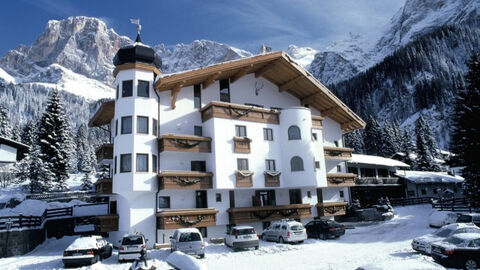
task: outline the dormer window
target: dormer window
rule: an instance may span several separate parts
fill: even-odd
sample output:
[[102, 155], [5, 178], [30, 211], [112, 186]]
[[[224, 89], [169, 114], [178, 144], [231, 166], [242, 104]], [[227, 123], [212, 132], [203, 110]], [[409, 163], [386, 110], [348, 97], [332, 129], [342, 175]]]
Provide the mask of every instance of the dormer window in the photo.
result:
[[137, 92], [137, 96], [140, 97], [149, 97], [149, 82], [147, 81], [140, 80], [138, 81]]
[[222, 79], [224, 80], [220, 80], [219, 84], [220, 88], [220, 101], [225, 102], [230, 102], [230, 94], [229, 79]]
[[133, 82], [132, 80], [128, 80], [126, 81], [122, 81], [122, 97], [129, 97], [133, 95]]

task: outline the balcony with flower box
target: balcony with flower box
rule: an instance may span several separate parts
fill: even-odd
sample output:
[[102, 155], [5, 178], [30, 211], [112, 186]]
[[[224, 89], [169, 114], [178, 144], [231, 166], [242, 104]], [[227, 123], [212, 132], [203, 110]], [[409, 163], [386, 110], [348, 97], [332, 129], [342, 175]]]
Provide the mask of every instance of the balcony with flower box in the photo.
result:
[[247, 153], [247, 154], [251, 152], [250, 145], [251, 141], [252, 140], [247, 137], [235, 137], [237, 136], [233, 137], [234, 147], [234, 152], [237, 153]]
[[253, 185], [253, 176], [254, 172], [253, 171], [245, 170], [237, 170], [235, 171], [236, 183], [236, 187], [252, 187]]
[[273, 124], [279, 124], [279, 116], [280, 112], [275, 109], [267, 109], [259, 107], [229, 103], [223, 102], [213, 101], [200, 109], [202, 116], [202, 121], [204, 122], [212, 118], [220, 118], [236, 120], [248, 121], [253, 122]]
[[211, 189], [213, 186], [212, 181], [213, 175], [211, 172], [189, 171], [163, 171], [158, 174], [159, 180], [159, 190], [168, 189]]
[[328, 146], [324, 146], [324, 151], [325, 159], [328, 160], [335, 160], [344, 161], [351, 160], [352, 156], [353, 150], [352, 148], [336, 147]]
[[182, 228], [203, 227], [216, 226], [216, 215], [218, 212], [218, 210], [211, 208], [198, 208], [196, 209], [174, 209], [164, 210], [157, 212], [157, 229], [175, 229]]
[[275, 171], [266, 171], [264, 172], [265, 180], [265, 187], [279, 187], [280, 185], [280, 176], [281, 172]]
[[355, 186], [355, 181], [356, 175], [352, 173], [328, 173], [327, 176], [327, 186], [330, 187], [350, 187]]
[[212, 139], [208, 137], [196, 136], [190, 135], [168, 134], [164, 134], [159, 137], [159, 148], [160, 152], [166, 151], [189, 152], [196, 152], [211, 153], [211, 143]]
[[338, 216], [345, 215], [346, 213], [346, 209], [347, 203], [345, 202], [322, 202], [324, 203], [319, 203], [316, 205], [318, 214], [318, 216]]
[[279, 220], [279, 219], [288, 218], [297, 219], [310, 218], [312, 217], [311, 210], [312, 205], [308, 204], [292, 204], [288, 205], [274, 205], [264, 206], [242, 207], [230, 208], [226, 211], [229, 213], [230, 223], [233, 224], [248, 223], [268, 221]]

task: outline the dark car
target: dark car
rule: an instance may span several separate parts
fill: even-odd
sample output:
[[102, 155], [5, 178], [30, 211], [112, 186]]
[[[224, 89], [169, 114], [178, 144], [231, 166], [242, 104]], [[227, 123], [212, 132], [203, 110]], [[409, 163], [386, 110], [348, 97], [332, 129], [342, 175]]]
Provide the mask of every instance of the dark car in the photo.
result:
[[67, 248], [64, 252], [62, 260], [65, 267], [69, 267], [85, 265], [90, 265], [109, 257], [112, 255], [113, 246], [105, 240], [100, 236], [87, 236], [78, 238], [71, 244]]
[[444, 240], [444, 241], [433, 244], [431, 250], [433, 259], [439, 263], [447, 267], [462, 268], [470, 270], [471, 269], [478, 269], [480, 266], [480, 234], [476, 233], [464, 233], [452, 236]]
[[328, 238], [337, 238], [345, 234], [345, 230], [344, 226], [334, 221], [326, 219], [319, 219], [308, 222], [305, 226], [307, 233], [308, 238], [318, 238], [324, 240]]
[[480, 227], [480, 213], [469, 213], [467, 214], [463, 214], [459, 216], [456, 222], [457, 223], [473, 223], [477, 226]]

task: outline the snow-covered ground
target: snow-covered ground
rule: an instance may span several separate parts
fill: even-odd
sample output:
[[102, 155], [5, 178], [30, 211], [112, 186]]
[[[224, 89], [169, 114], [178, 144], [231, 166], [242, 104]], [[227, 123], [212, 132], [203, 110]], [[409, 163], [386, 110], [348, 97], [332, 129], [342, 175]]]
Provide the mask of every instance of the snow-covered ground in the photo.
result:
[[[445, 269], [428, 257], [415, 252], [410, 248], [411, 239], [435, 231], [428, 226], [428, 216], [431, 211], [431, 205], [418, 205], [396, 208], [396, 216], [391, 220], [381, 224], [359, 227], [348, 231], [340, 239], [324, 241], [309, 238], [305, 243], [296, 245], [280, 244], [261, 241], [259, 250], [253, 250], [241, 252], [234, 252], [222, 244], [208, 244], [206, 248], [206, 258], [201, 261], [210, 269], [247, 269], [251, 270], [260, 269], [383, 269], [398, 269]], [[33, 251], [22, 256], [0, 259], [0, 269], [56, 269], [64, 267], [61, 260], [63, 250], [77, 238], [72, 236], [59, 239], [49, 239]], [[112, 256], [104, 261], [81, 269], [129, 269], [130, 263], [118, 264], [118, 254], [115, 250]], [[165, 261], [170, 252], [166, 249], [149, 251], [149, 255], [153, 260], [158, 269], [170, 269]]]

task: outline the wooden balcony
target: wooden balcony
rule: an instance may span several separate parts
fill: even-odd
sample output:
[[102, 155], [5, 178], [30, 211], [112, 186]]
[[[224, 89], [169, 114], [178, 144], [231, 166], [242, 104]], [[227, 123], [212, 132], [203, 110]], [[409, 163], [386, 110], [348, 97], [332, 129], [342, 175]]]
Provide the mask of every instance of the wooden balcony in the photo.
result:
[[100, 146], [99, 146], [96, 151], [97, 162], [101, 162], [103, 160], [112, 160], [113, 158], [113, 144], [104, 144]]
[[319, 203], [316, 205], [318, 213], [318, 216], [338, 216], [345, 215], [346, 213], [346, 207], [347, 203], [345, 202], [322, 202], [324, 203]]
[[253, 185], [253, 176], [254, 172], [250, 171], [243, 170], [241, 171], [237, 170], [235, 171], [236, 181], [236, 187], [252, 187]]
[[318, 116], [316, 116], [312, 115], [312, 128], [315, 129], [321, 129], [323, 128], [323, 124], [322, 122], [324, 119], [324, 117]]
[[212, 181], [213, 174], [210, 172], [188, 171], [163, 171], [158, 174], [159, 178], [159, 190], [168, 189], [209, 189], [213, 188]]
[[195, 227], [201, 227], [216, 226], [216, 215], [218, 212], [218, 210], [210, 208], [199, 208], [197, 209], [186, 209], [164, 210], [156, 214], [157, 218], [157, 229], [173, 229]]
[[355, 179], [356, 186], [357, 185], [374, 185], [372, 186], [379, 185], [400, 185], [398, 177], [360, 177]]
[[356, 175], [351, 173], [328, 173], [327, 176], [327, 186], [332, 187], [348, 187], [355, 186], [355, 181]]
[[200, 152], [211, 153], [211, 138], [207, 137], [196, 136], [190, 135], [168, 134], [164, 134], [159, 137], [159, 152], [168, 151], [191, 152]]
[[233, 137], [234, 147], [234, 152], [237, 153], [249, 153], [251, 152], [250, 145], [251, 140], [249, 138], [245, 137]]
[[310, 218], [312, 217], [310, 204], [292, 204], [290, 205], [266, 206], [243, 207], [235, 208], [230, 208], [228, 209], [230, 221], [231, 224], [248, 223], [266, 221], [271, 221], [286, 218], [302, 219], [303, 218]]
[[110, 178], [102, 178], [104, 179], [99, 179], [98, 181], [94, 183], [96, 193], [99, 194], [112, 194], [112, 179]]
[[325, 159], [328, 160], [351, 160], [352, 156], [353, 149], [351, 148], [338, 147], [324, 146], [324, 151]]
[[231, 103], [213, 101], [200, 109], [202, 116], [202, 121], [204, 122], [214, 117], [221, 118], [254, 122], [274, 124], [279, 124], [279, 114], [280, 114], [278, 110], [261, 108], [259, 107], [235, 104]]
[[105, 232], [118, 231], [119, 216], [117, 215], [99, 215], [101, 216], [96, 216], [95, 227], [96, 231], [102, 232], [103, 233]]
[[265, 180], [265, 187], [279, 187], [280, 185], [280, 172], [272, 171], [266, 171], [264, 172]]

